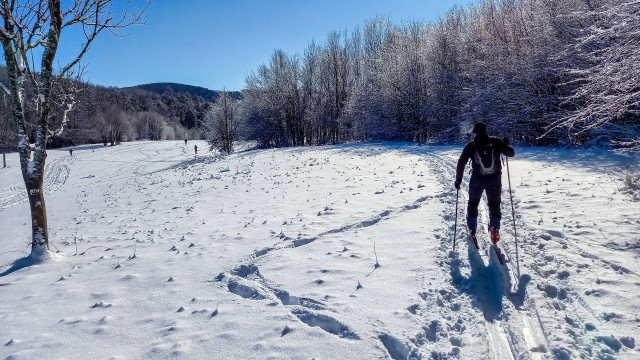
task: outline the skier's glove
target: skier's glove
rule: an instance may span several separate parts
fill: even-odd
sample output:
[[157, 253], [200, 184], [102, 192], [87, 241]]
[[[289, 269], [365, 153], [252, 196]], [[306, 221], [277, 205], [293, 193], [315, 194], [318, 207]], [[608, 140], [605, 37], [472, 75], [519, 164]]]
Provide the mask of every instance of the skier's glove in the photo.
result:
[[461, 181], [462, 180], [456, 180], [454, 184], [454, 187], [458, 190], [460, 189]]
[[505, 145], [508, 146], [510, 145], [510, 141], [509, 141], [508, 137], [503, 137], [502, 140]]

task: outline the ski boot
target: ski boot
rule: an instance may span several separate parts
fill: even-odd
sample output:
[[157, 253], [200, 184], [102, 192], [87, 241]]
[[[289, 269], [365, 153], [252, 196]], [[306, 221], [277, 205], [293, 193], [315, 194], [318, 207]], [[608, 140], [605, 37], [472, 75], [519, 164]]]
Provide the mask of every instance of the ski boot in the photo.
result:
[[505, 260], [501, 250], [498, 246], [497, 244], [500, 239], [499, 234], [499, 230], [494, 228], [492, 228], [489, 224], [488, 228], [492, 244], [492, 248], [493, 248], [501, 265], [505, 265]]
[[500, 240], [499, 234], [499, 230], [497, 229], [495, 229], [490, 226], [489, 227], [489, 231], [492, 243], [495, 244]]

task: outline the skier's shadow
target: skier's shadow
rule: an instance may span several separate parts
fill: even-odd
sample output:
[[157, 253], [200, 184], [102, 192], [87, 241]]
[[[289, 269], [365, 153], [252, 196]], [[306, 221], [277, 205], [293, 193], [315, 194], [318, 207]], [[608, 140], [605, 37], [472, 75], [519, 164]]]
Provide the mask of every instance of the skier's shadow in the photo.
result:
[[453, 284], [461, 293], [465, 293], [470, 295], [477, 300], [472, 303], [479, 307], [483, 312], [486, 321], [498, 320], [501, 316], [503, 309], [503, 296], [506, 296], [508, 300], [512, 302], [515, 307], [520, 308], [523, 306], [526, 293], [526, 287], [530, 279], [528, 275], [522, 275], [519, 280], [516, 292], [511, 292], [511, 282], [508, 268], [500, 264], [492, 249], [489, 249], [489, 264], [485, 265], [479, 252], [472, 244], [467, 244], [468, 259], [471, 273], [467, 276], [462, 275], [460, 267], [463, 261], [455, 253], [451, 263], [451, 275]]

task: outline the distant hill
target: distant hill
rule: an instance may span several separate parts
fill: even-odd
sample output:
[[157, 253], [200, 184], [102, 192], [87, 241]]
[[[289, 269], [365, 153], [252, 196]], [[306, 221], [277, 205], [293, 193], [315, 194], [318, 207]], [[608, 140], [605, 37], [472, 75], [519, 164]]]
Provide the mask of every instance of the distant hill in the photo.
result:
[[[139, 89], [159, 94], [161, 94], [170, 89], [174, 92], [179, 93], [186, 93], [195, 96], [199, 96], [208, 101], [217, 99], [217, 98], [221, 91], [211, 90], [207, 88], [177, 83], [163, 82], [155, 83], [144, 84], [126, 88], [124, 89]], [[229, 91], [231, 97], [238, 99], [242, 97], [241, 92], [237, 91]]]

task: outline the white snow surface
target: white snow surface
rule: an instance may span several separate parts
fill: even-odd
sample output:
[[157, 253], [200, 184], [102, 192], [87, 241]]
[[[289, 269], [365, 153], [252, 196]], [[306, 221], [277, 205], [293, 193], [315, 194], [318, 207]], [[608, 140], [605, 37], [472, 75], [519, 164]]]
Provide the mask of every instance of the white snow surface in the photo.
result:
[[[18, 359], [408, 359], [640, 359], [640, 208], [637, 193], [625, 186], [624, 172], [638, 172], [639, 158], [598, 149], [573, 150], [542, 148], [516, 148], [516, 156], [509, 162], [517, 231], [517, 257], [506, 169], [503, 173], [501, 246], [508, 262], [500, 266], [484, 231], [480, 233], [481, 250], [468, 245], [465, 220], [468, 171], [459, 195], [457, 246], [453, 253], [456, 193], [453, 187], [456, 162], [463, 146], [431, 146], [400, 143], [381, 143], [244, 151], [225, 157], [193, 154], [193, 143], [206, 150], [206, 142], [130, 142], [113, 147], [91, 146], [75, 147], [71, 157], [66, 149], [48, 151], [45, 185], [52, 257], [36, 265], [23, 258], [30, 253], [30, 216], [17, 154], [8, 154], [8, 168], [0, 169], [0, 358]], [[479, 224], [487, 224], [487, 202], [481, 201]]]

